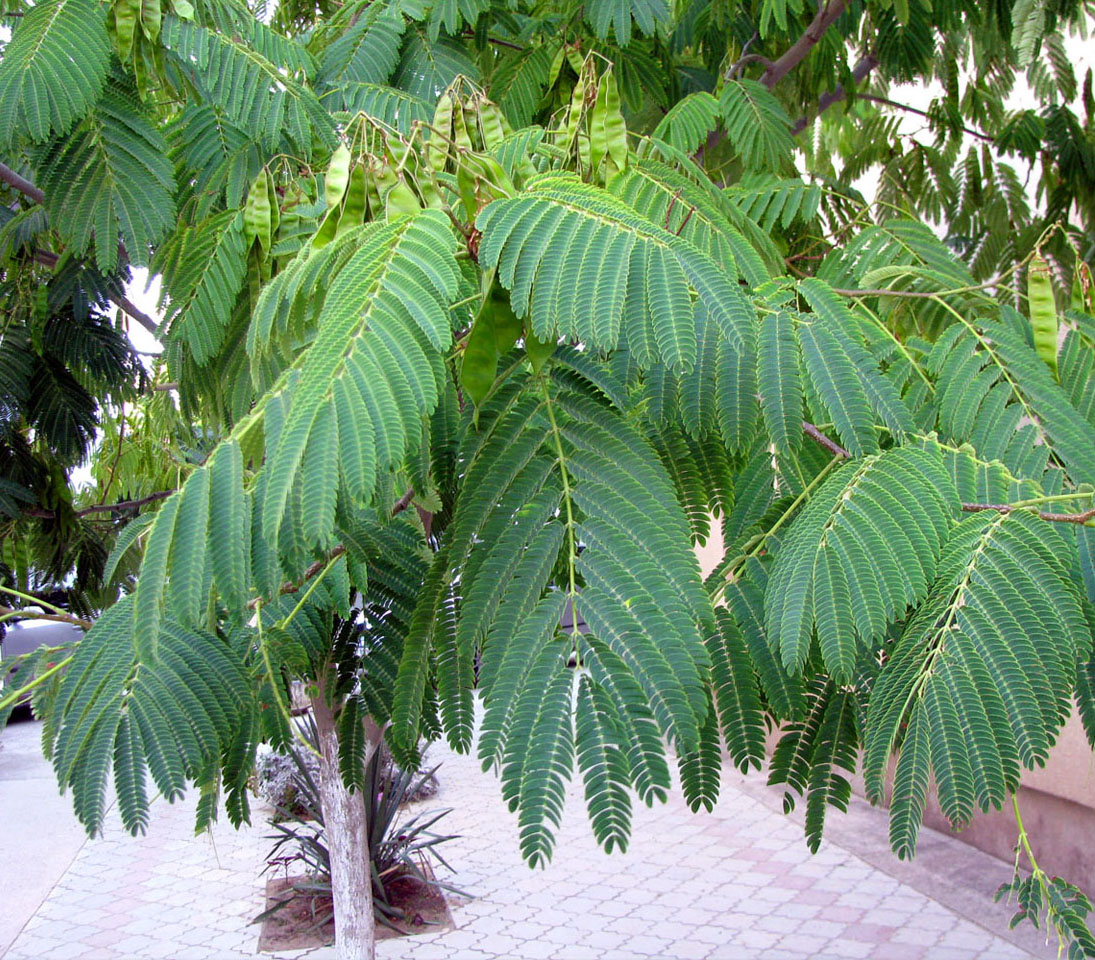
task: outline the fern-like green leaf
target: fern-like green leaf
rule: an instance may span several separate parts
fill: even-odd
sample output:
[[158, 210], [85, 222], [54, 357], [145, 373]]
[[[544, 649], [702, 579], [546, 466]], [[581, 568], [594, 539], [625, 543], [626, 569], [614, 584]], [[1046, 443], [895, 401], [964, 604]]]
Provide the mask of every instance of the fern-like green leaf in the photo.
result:
[[163, 307], [171, 336], [184, 340], [198, 365], [203, 365], [216, 356], [222, 347], [231, 311], [242, 288], [247, 270], [247, 242], [244, 236], [242, 214], [230, 209], [192, 227], [182, 226], [157, 254], [156, 268], [163, 276]]
[[779, 311], [770, 315], [761, 326], [758, 348], [758, 364], [756, 381], [759, 385], [761, 409], [768, 434], [777, 452], [785, 454], [798, 450], [802, 440], [803, 398], [799, 361], [793, 321], [789, 314]]
[[760, 769], [765, 753], [765, 727], [756, 675], [742, 632], [733, 618], [724, 607], [716, 610], [718, 630], [710, 635], [707, 644], [712, 663], [712, 677], [715, 700], [721, 731], [732, 760], [743, 773], [747, 773], [751, 766]]
[[0, 61], [0, 146], [9, 150], [22, 132], [38, 142], [65, 134], [85, 115], [100, 96], [109, 68], [110, 45], [102, 9], [91, 0], [60, 0], [30, 6], [18, 23]]
[[337, 90], [347, 84], [382, 84], [388, 81], [398, 64], [401, 41], [405, 26], [404, 18], [395, 7], [379, 3], [363, 6], [342, 34], [324, 49], [316, 79], [317, 86]]
[[702, 91], [684, 96], [672, 106], [654, 129], [652, 137], [667, 143], [682, 153], [693, 154], [706, 143], [709, 136], [716, 129], [721, 118], [720, 102], [709, 93]]
[[585, 7], [586, 18], [599, 38], [603, 40], [607, 38], [610, 26], [615, 35], [616, 41], [622, 47], [628, 45], [631, 39], [632, 19], [644, 36], [651, 36], [658, 25], [667, 22], [670, 16], [669, 5], [663, 0], [594, 0]]
[[768, 89], [755, 80], [726, 80], [718, 102], [728, 140], [741, 156], [744, 166], [751, 170], [765, 170], [777, 172], [789, 165], [793, 144], [791, 136], [791, 122], [784, 108]]
[[606, 691], [584, 675], [580, 680], [576, 708], [576, 752], [578, 765], [583, 774], [586, 801], [595, 838], [609, 854], [616, 848], [626, 853], [630, 833], [631, 803], [629, 792], [631, 773], [627, 750], [615, 709]]
[[[546, 175], [529, 182], [521, 196], [488, 204], [476, 222], [483, 234], [479, 262], [489, 269], [497, 265], [503, 285], [511, 285], [519, 262], [524, 276], [535, 277], [528, 286], [514, 287], [510, 299], [517, 317], [530, 316], [536, 336], [543, 340], [578, 336], [595, 348], [608, 351], [620, 345], [655, 344], [661, 357], [675, 370], [689, 371], [695, 362], [696, 350], [690, 284], [707, 308], [709, 317], [738, 349], [751, 351], [755, 335], [752, 309], [739, 290], [727, 282], [708, 258], [679, 238], [636, 215], [623, 202], [570, 176]], [[644, 279], [644, 283], [628, 283], [628, 276]]]
[[285, 63], [277, 62], [265, 54], [286, 53], [283, 48], [296, 46], [290, 41], [280, 37], [278, 49], [262, 50], [245, 42], [236, 30], [223, 31], [206, 29], [198, 24], [169, 15], [164, 17], [161, 38], [175, 65], [204, 96], [208, 102], [217, 106], [236, 125], [253, 132], [255, 139], [269, 149], [275, 149], [284, 134], [305, 151], [309, 153], [314, 142], [333, 147], [335, 143], [334, 127], [330, 116], [309, 87], [299, 82], [296, 76], [309, 62], [303, 50], [280, 57]]
[[919, 603], [927, 594], [957, 506], [953, 487], [943, 469], [940, 453], [900, 447], [839, 468], [821, 487], [795, 522], [777, 556], [765, 596], [766, 628], [778, 646], [785, 666], [797, 670], [805, 662], [816, 623], [826, 666], [835, 678], [847, 680], [857, 656], [856, 641], [869, 645], [880, 637], [887, 624], [902, 616], [907, 606]]
[[100, 829], [105, 812], [106, 781], [112, 761], [124, 826], [134, 833], [143, 831], [148, 819], [148, 800], [144, 785], [146, 768], [159, 791], [171, 800], [181, 795], [187, 779], [207, 779], [220, 754], [238, 736], [248, 696], [243, 672], [223, 641], [211, 635], [184, 629], [173, 623], [160, 621], [157, 645], [149, 645], [140, 632], [148, 627], [134, 619], [136, 600], [128, 596], [102, 615], [77, 649], [59, 688], [57, 706], [61, 719], [50, 747], [61, 787], [72, 787], [76, 814], [92, 834]]
[[550, 859], [554, 844], [552, 830], [560, 824], [565, 798], [565, 784], [572, 771], [574, 756], [572, 720], [573, 673], [568, 669], [565, 654], [568, 646], [556, 641], [544, 647], [530, 668], [529, 677], [514, 708], [513, 719], [502, 763], [503, 796], [512, 810], [517, 810], [522, 854], [532, 866], [545, 866]]
[[897, 849], [907, 855], [913, 851], [922, 802], [926, 742], [944, 813], [958, 825], [967, 821], [975, 808], [999, 807], [1018, 784], [1020, 763], [1029, 768], [1044, 763], [1050, 746], [1069, 712], [1068, 693], [1074, 682], [1078, 649], [1088, 649], [1090, 634], [1076, 589], [1061, 559], [1061, 541], [1051, 525], [1024, 511], [974, 514], [955, 528], [939, 562], [937, 578], [925, 603], [904, 629], [875, 685], [868, 714], [865, 772], [869, 796], [880, 797], [884, 789], [885, 767], [902, 723], [923, 725], [910, 746], [918, 755], [899, 764], [893, 794], [901, 799], [893, 832]]
[[120, 240], [132, 265], [148, 265], [150, 248], [162, 239], [174, 220], [174, 179], [163, 136], [144, 114], [137, 101], [119, 84], [111, 83], [92, 111], [61, 142], [42, 149], [38, 170], [39, 186], [46, 192], [46, 206], [52, 224], [75, 254], [93, 253], [96, 262], [103, 271], [113, 271], [118, 261]]
[[[274, 446], [268, 447], [267, 469], [271, 472], [263, 500], [263, 526], [268, 532], [280, 529], [289, 503], [289, 495], [304, 463], [309, 440], [322, 410], [332, 411], [335, 381], [342, 379], [354, 399], [349, 403], [356, 420], [370, 419], [377, 451], [374, 462], [386, 469], [401, 459], [409, 438], [421, 434], [419, 417], [430, 413], [438, 400], [438, 351], [452, 338], [446, 306], [455, 296], [459, 281], [453, 256], [455, 244], [448, 221], [438, 212], [428, 210], [417, 217], [374, 228], [337, 277], [324, 303], [318, 336], [300, 361], [300, 385], [294, 390], [284, 426]], [[321, 494], [313, 484], [329, 482], [316, 473], [312, 485], [301, 491], [304, 501]], [[355, 452], [356, 443], [339, 448]]]

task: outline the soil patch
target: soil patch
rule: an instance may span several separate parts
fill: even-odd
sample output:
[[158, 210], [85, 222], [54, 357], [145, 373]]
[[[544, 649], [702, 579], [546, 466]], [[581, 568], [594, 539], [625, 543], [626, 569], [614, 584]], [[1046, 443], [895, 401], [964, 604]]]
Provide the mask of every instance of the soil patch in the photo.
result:
[[[258, 946], [258, 952], [271, 952], [319, 947], [334, 942], [334, 922], [331, 918], [332, 904], [330, 896], [297, 894], [295, 898], [263, 921]], [[398, 930], [377, 923], [374, 930], [377, 940], [436, 932], [453, 927], [453, 921], [445, 896], [437, 887], [424, 883], [412, 875], [402, 875], [388, 882], [386, 886], [391, 904], [403, 910], [405, 919], [393, 921]], [[292, 885], [307, 879], [302, 877], [271, 878], [266, 884], [266, 910], [275, 907], [279, 902], [293, 897]]]

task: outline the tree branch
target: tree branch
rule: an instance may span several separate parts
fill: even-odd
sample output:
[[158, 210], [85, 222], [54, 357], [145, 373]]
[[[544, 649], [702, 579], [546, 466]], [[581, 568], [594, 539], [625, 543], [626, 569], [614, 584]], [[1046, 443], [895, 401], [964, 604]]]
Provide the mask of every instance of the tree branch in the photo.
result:
[[80, 627], [85, 630], [90, 630], [93, 625], [92, 621], [68, 615], [49, 614], [43, 612], [31, 611], [0, 605], [0, 619], [6, 620], [11, 617], [19, 617], [27, 619], [42, 620], [64, 623]]
[[[1040, 519], [1050, 522], [1058, 522], [1078, 524], [1084, 524], [1095, 519], [1095, 506], [1085, 512], [1073, 514], [1039, 511], [1037, 515]], [[1006, 504], [984, 504], [963, 502], [961, 506], [963, 512], [976, 512], [993, 511], [1003, 514], [1007, 514], [1015, 510], [1025, 508]]]
[[[812, 118], [806, 115], [800, 117], [792, 127], [792, 135], [797, 135], [802, 132], [811, 121], [819, 116], [835, 103], [844, 99], [846, 94], [843, 84], [838, 84], [834, 90], [822, 94], [818, 102], [817, 110]], [[872, 54], [868, 54], [859, 61], [852, 70], [852, 81], [857, 85], [863, 81], [867, 76], [879, 63], [876, 57]]]
[[[150, 317], [142, 311], [123, 294], [113, 295], [108, 292], [107, 295], [110, 300], [131, 318], [137, 322], [155, 337], [159, 337], [159, 325]], [[55, 268], [59, 258], [57, 254], [47, 250], [36, 250], [33, 255], [36, 261], [50, 268]], [[124, 251], [119, 247], [120, 253]]]
[[813, 49], [830, 26], [845, 12], [846, 0], [831, 0], [822, 5], [807, 29], [777, 60], [770, 64], [760, 81], [770, 90], [803, 60]]
[[848, 460], [851, 456], [850, 452], [825, 435], [820, 429], [811, 423], [803, 421], [802, 427], [804, 432], [835, 456]]
[[158, 324], [150, 317], [142, 311], [123, 294], [116, 297], [112, 296], [110, 298], [117, 306], [131, 318], [137, 322], [155, 337], [159, 337], [160, 329]]
[[[142, 498], [117, 502], [109, 504], [98, 504], [76, 511], [75, 516], [80, 517], [98, 513], [108, 513], [120, 510], [137, 509], [148, 504], [165, 499], [176, 491], [172, 490], [159, 491]], [[32, 517], [49, 519], [57, 516], [55, 511], [37, 507], [30, 507], [23, 511], [24, 515]]]
[[[932, 119], [928, 112], [906, 104], [900, 103], [885, 97], [865, 93], [857, 94], [857, 98], [908, 112], [928, 119]], [[995, 143], [995, 137], [964, 126], [960, 126], [961, 131], [969, 135], [989, 143]]]
[[[32, 183], [4, 164], [0, 162], [0, 181], [4, 182], [40, 205], [44, 205], [45, 199], [44, 193]], [[135, 305], [123, 294], [115, 296], [108, 293], [109, 299], [154, 336], [159, 337], [159, 325]], [[46, 266], [55, 267], [58, 261], [58, 255], [46, 250], [38, 250], [33, 254], [36, 260]], [[119, 258], [128, 261], [128, 256], [123, 245], [119, 243]]]
[[19, 192], [39, 204], [44, 204], [45, 196], [43, 192], [32, 183], [4, 164], [0, 162], [0, 179]]
[[[804, 432], [835, 456], [845, 459], [851, 459], [851, 453], [829, 438], [813, 424], [804, 421], [802, 426]], [[1037, 516], [1044, 521], [1080, 524], [1084, 524], [1095, 519], [1095, 506], [1081, 513], [1059, 513], [1044, 511], [1038, 511]], [[963, 502], [960, 509], [964, 512], [974, 512], [995, 511], [1005, 515], [1018, 509], [1027, 509], [1023, 506], [1011, 504], [987, 504]]]
[[[332, 550], [323, 558], [314, 562], [306, 569], [299, 582], [290, 581], [284, 582], [279, 590], [280, 595], [298, 592], [304, 584], [324, 570], [331, 562], [346, 553], [345, 545], [339, 545]], [[401, 497], [393, 506], [391, 513], [393, 517], [406, 510], [413, 500], [414, 492], [413, 487], [407, 489]], [[247, 607], [253, 610], [263, 598], [258, 596], [248, 602]]]

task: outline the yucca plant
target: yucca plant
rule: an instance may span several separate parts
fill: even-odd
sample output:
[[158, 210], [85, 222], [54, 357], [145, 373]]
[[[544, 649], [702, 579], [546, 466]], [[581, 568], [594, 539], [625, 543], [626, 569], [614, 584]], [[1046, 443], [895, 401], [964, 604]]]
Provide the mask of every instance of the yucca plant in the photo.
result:
[[[913, 855], [931, 778], [954, 825], [1014, 800], [1022, 771], [1042, 765], [1074, 703], [1095, 745], [1095, 335], [1086, 234], [1091, 196], [1090, 129], [1058, 101], [1072, 69], [1055, 56], [1055, 81], [1037, 72], [1035, 53], [1087, 18], [1086, 8], [871, 2], [860, 5], [593, 3], [555, 8], [355, 0], [335, 9], [286, 2], [268, 23], [234, 0], [135, 4], [53, 0], [21, 9], [0, 64], [0, 174], [18, 208], [3, 230], [7, 301], [27, 319], [70, 262], [112, 279], [105, 296], [131, 313], [117, 287], [131, 265], [149, 265], [162, 280], [163, 346], [153, 393], [103, 446], [95, 511], [113, 512], [107, 493], [123, 482], [139, 518], [120, 528], [102, 578], [140, 566], [72, 654], [31, 681], [59, 781], [90, 831], [102, 824], [111, 773], [123, 822], [134, 833], [148, 828], [150, 787], [171, 800], [197, 787], [199, 828], [224, 809], [243, 823], [256, 743], [291, 743], [290, 680], [304, 680], [316, 722], [340, 957], [371, 953], [372, 913], [362, 772], [384, 738], [409, 768], [423, 736], [472, 749], [477, 695], [485, 707], [476, 750], [499, 775], [530, 864], [550, 858], [569, 777], [581, 775], [594, 834], [608, 851], [627, 847], [633, 795], [648, 804], [667, 796], [672, 761], [694, 810], [716, 803], [722, 744], [738, 768], [761, 767], [769, 724], [782, 726], [769, 777], [805, 803], [807, 843], [817, 847], [829, 807], [845, 807], [860, 755], [870, 798], [889, 802], [895, 852]], [[937, 142], [914, 150], [877, 108], [892, 109], [885, 84], [945, 70], [945, 94], [931, 114]], [[1003, 96], [1023, 71], [1036, 82], [1045, 115], [1011, 117], [993, 155], [957, 163], [965, 124], [1003, 122]], [[1018, 838], [1034, 872], [1015, 888], [1082, 952], [1082, 901], [1050, 885], [1023, 830]], [[1017, 196], [1007, 152], [1031, 152], [1031, 137], [1046, 145], [1041, 210]], [[872, 208], [850, 186], [866, 169], [883, 166], [903, 187]], [[726, 557], [704, 582], [692, 550], [719, 526]], [[28, 544], [26, 520], [62, 506], [15, 507], [4, 549]], [[20, 442], [48, 455], [51, 433], [18, 415]], [[808, 139], [796, 135], [872, 78], [875, 91], [827, 112]], [[1075, 200], [1080, 226], [1055, 223]], [[917, 214], [946, 225], [946, 243]]]
[[[362, 778], [368, 828], [368, 860], [376, 922], [398, 931], [397, 923], [407, 919], [403, 910], [392, 902], [392, 884], [410, 876], [424, 886], [460, 893], [456, 888], [435, 878], [432, 861], [452, 871], [438, 846], [457, 837], [435, 833], [433, 829], [450, 810], [426, 811], [410, 816], [404, 808], [436, 774], [438, 766], [425, 771], [406, 771], [395, 766], [382, 750], [376, 750], [370, 758]], [[330, 899], [332, 894], [330, 851], [325, 838], [326, 830], [319, 786], [301, 751], [319, 746], [314, 723], [308, 723], [301, 728], [304, 742], [287, 748], [296, 770], [293, 775], [294, 799], [289, 807], [274, 804], [275, 816], [269, 822], [275, 831], [266, 869], [276, 867], [287, 870], [297, 863], [307, 872], [293, 883], [290, 896], [282, 896], [275, 905], [257, 916], [253, 922], [259, 923], [290, 904], [297, 897]], [[332, 920], [333, 910], [316, 914], [315, 925], [319, 927]]]

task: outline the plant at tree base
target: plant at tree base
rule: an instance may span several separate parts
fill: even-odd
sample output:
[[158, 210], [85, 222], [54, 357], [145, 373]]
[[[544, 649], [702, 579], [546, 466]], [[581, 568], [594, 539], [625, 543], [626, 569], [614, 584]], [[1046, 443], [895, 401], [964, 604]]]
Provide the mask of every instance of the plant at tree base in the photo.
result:
[[[422, 868], [431, 858], [451, 870], [437, 846], [456, 836], [435, 834], [432, 829], [450, 810], [430, 811], [400, 820], [401, 810], [436, 773], [437, 767], [422, 773], [399, 769], [377, 749], [366, 766], [363, 790], [366, 806], [366, 820], [369, 826], [368, 859], [372, 882], [373, 908], [377, 922], [398, 930], [394, 922], [407, 920], [403, 910], [393, 904], [389, 888], [393, 882], [410, 876], [423, 885], [462, 894], [455, 887], [438, 881]], [[268, 821], [278, 832], [268, 858], [268, 868], [275, 865], [287, 868], [296, 862], [307, 868], [308, 875], [291, 886], [293, 893], [254, 919], [259, 923], [289, 904], [297, 896], [330, 898], [332, 892], [330, 852], [327, 844], [319, 788], [303, 756], [304, 745], [293, 745], [288, 752], [295, 765], [293, 806], [274, 806], [279, 818]], [[315, 750], [317, 740], [314, 727], [303, 735], [309, 746]], [[328, 912], [315, 917], [317, 928], [330, 920], [334, 913]], [[294, 852], [284, 855], [286, 847]]]
[[[229, 0], [134, 5], [65, 0], [22, 9], [0, 65], [0, 140], [15, 164], [0, 171], [19, 207], [4, 231], [6, 296], [22, 311], [75, 260], [109, 279], [145, 263], [163, 278], [164, 346], [156, 391], [96, 464], [101, 496], [118, 489], [142, 517], [121, 527], [102, 579], [140, 560], [140, 575], [66, 660], [48, 668], [36, 694], [57, 776], [91, 831], [103, 821], [110, 769], [124, 824], [136, 833], [149, 824], [148, 781], [170, 800], [196, 785], [199, 828], [224, 809], [242, 823], [256, 743], [290, 744], [289, 681], [305, 679], [316, 719], [339, 948], [345, 958], [373, 949], [362, 772], [385, 734], [399, 762], [414, 765], [421, 735], [471, 749], [474, 689], [486, 705], [477, 752], [499, 774], [530, 864], [550, 858], [568, 777], [582, 776], [594, 834], [608, 851], [627, 847], [632, 802], [664, 799], [675, 760], [689, 805], [710, 808], [718, 796], [721, 739], [739, 768], [760, 767], [769, 722], [783, 725], [769, 778], [806, 803], [806, 841], [816, 849], [828, 807], [845, 808], [859, 751], [869, 797], [890, 803], [890, 841], [900, 857], [912, 857], [932, 776], [944, 814], [957, 826], [1015, 796], [1021, 771], [1042, 765], [1073, 705], [1095, 744], [1095, 487], [1095, 332], [1085, 251], [1088, 128], [1047, 101], [1046, 140], [1073, 145], [1041, 170], [1046, 196], [1068, 188], [1080, 204], [1080, 228], [1055, 225], [1019, 204], [995, 155], [993, 192], [977, 204], [968, 162], [958, 205], [909, 176], [915, 198], [868, 208], [832, 170], [843, 155], [848, 178], [872, 164], [871, 99], [823, 116], [824, 130], [805, 149], [805, 179], [794, 175], [796, 116], [819, 113], [866, 80], [882, 85], [934, 71], [933, 38], [964, 54], [972, 72], [948, 79], [940, 123], [944, 151], [959, 143], [951, 106], [988, 118], [1032, 52], [1087, 16], [1082, 10], [910, 5], [744, 6], [591, 5], [560, 12], [472, 4], [350, 3], [331, 11], [281, 4], [270, 26]], [[726, 559], [704, 583], [691, 549], [720, 525]], [[58, 510], [46, 503], [13, 517], [4, 545], [25, 543], [28, 524]], [[1074, 926], [1050, 896], [1051, 922], [1086, 949]], [[918, 211], [970, 240], [942, 243]], [[590, 632], [559, 627], [570, 603]], [[18, 411], [23, 440], [50, 452]]]

